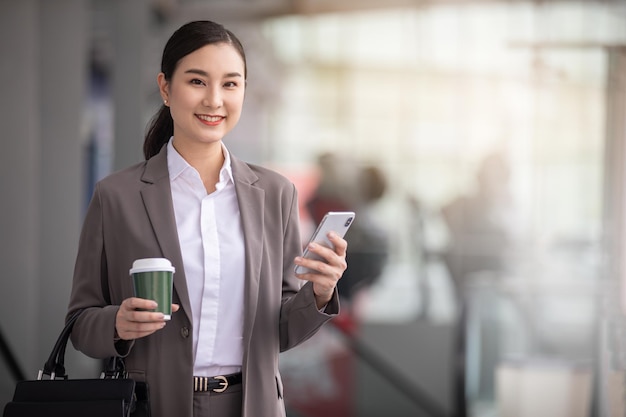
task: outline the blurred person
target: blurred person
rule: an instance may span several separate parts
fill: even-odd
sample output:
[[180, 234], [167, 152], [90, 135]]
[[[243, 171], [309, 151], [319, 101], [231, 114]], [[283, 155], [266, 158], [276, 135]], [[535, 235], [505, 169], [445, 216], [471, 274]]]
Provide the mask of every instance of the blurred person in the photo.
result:
[[319, 224], [324, 216], [329, 211], [349, 211], [352, 206], [350, 195], [353, 191], [351, 186], [354, 186], [354, 164], [346, 160], [333, 153], [327, 152], [320, 154], [317, 158], [317, 164], [320, 174], [320, 179], [311, 197], [306, 203], [306, 208], [315, 226]]
[[477, 187], [474, 193], [459, 196], [443, 207], [441, 211], [450, 236], [450, 243], [443, 256], [445, 262], [459, 295], [463, 293], [465, 281], [471, 274], [485, 271], [496, 272], [503, 272], [507, 265], [507, 258], [512, 240], [511, 229], [512, 204], [509, 189], [510, 169], [506, 160], [501, 153], [492, 153], [482, 160], [476, 175]]
[[[243, 162], [230, 153], [222, 140], [240, 119], [246, 84], [246, 63], [243, 47], [234, 34], [211, 20], [186, 23], [173, 33], [165, 46], [157, 81], [163, 104], [148, 128], [144, 144], [145, 161], [106, 177], [97, 184], [85, 218], [79, 244], [67, 316], [84, 309], [71, 334], [74, 347], [93, 358], [124, 357], [129, 377], [149, 383], [152, 417], [191, 416], [215, 416], [272, 417], [285, 415], [282, 383], [278, 365], [278, 355], [310, 338], [340, 310], [337, 283], [346, 268], [346, 241], [331, 233], [334, 250], [316, 245], [309, 248], [326, 261], [302, 260], [296, 188], [287, 179], [265, 168]], [[134, 259], [166, 257], [175, 266], [172, 321], [166, 322], [162, 313], [144, 311], [155, 308], [155, 302], [134, 297], [129, 271]], [[301, 265], [323, 272], [295, 275], [294, 265]], [[194, 385], [199, 380], [211, 386]]]
[[[499, 359], [500, 349], [499, 333], [493, 310], [497, 300], [497, 285], [491, 285], [474, 293], [469, 293], [469, 280], [479, 277], [490, 279], [489, 284], [496, 284], [508, 268], [509, 257], [513, 242], [514, 217], [512, 200], [509, 191], [510, 168], [506, 159], [502, 154], [496, 152], [488, 155], [482, 160], [476, 174], [476, 192], [457, 197], [442, 208], [442, 216], [448, 228], [450, 236], [449, 247], [444, 250], [443, 258], [454, 284], [460, 318], [455, 343], [453, 363], [458, 374], [454, 381], [459, 415], [465, 415], [465, 395], [492, 399], [494, 394], [494, 371]], [[520, 309], [517, 300], [513, 300], [515, 306]]]
[[347, 300], [351, 300], [357, 292], [368, 288], [380, 278], [388, 258], [389, 246], [389, 238], [387, 232], [377, 219], [372, 206], [384, 196], [387, 186], [387, 181], [381, 169], [371, 164], [360, 169], [357, 176], [355, 187], [357, 191], [354, 211], [357, 212], [355, 223], [346, 233], [345, 240], [353, 242], [350, 253], [345, 256], [351, 267], [344, 274], [342, 281], [338, 286], [340, 296], [344, 296]]
[[[359, 414], [354, 402], [358, 384], [358, 364], [367, 348], [357, 336], [359, 328], [357, 305], [361, 296], [366, 295], [366, 290], [381, 275], [388, 253], [387, 235], [371, 212], [373, 204], [384, 195], [387, 185], [385, 176], [379, 168], [371, 165], [361, 167], [344, 156], [332, 153], [321, 153], [317, 159], [320, 176], [319, 181], [312, 195], [304, 204], [315, 229], [328, 211], [355, 211], [356, 215], [352, 225], [345, 236], [350, 248], [346, 255], [348, 266], [337, 286], [342, 308], [341, 314], [332, 321], [333, 328], [323, 330], [296, 351], [287, 353], [284, 370], [286, 389], [294, 397], [289, 405], [291, 410], [299, 415], [321, 415], [331, 417], [352, 417]], [[339, 330], [349, 341], [337, 337], [335, 329]], [[325, 383], [320, 385], [320, 378], [326, 378]]]
[[387, 187], [387, 181], [382, 170], [372, 164], [358, 167], [333, 154], [326, 153], [319, 156], [318, 161], [322, 175], [320, 182], [312, 198], [305, 204], [316, 226], [327, 211], [356, 211], [355, 220], [345, 236], [346, 241], [350, 243], [350, 251], [345, 255], [349, 266], [338, 285], [339, 296], [347, 302], [353, 301], [357, 293], [370, 287], [381, 275], [387, 260], [389, 243], [387, 233], [373, 214], [373, 205], [383, 197]]

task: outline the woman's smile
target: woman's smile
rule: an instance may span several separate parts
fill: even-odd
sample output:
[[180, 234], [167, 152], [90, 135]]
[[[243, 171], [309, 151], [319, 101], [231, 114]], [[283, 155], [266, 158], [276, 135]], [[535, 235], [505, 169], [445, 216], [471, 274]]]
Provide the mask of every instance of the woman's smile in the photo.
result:
[[226, 118], [223, 116], [217, 116], [209, 115], [197, 114], [196, 117], [204, 124], [210, 126], [216, 126], [223, 122]]

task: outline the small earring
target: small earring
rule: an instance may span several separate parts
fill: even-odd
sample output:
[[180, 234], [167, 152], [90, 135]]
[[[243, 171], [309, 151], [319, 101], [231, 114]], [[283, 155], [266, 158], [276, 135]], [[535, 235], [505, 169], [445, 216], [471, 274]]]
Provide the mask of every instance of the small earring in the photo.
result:
[[168, 103], [168, 100], [166, 99], [165, 98], [164, 103], [167, 107]]

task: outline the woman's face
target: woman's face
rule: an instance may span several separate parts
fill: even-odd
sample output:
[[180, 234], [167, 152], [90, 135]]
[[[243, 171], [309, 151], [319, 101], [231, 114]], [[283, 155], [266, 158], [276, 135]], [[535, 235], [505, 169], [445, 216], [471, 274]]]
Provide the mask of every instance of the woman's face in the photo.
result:
[[225, 43], [207, 45], [191, 53], [180, 60], [170, 80], [166, 81], [163, 73], [159, 74], [158, 81], [162, 97], [170, 109], [174, 124], [174, 141], [180, 145], [187, 144], [214, 143], [219, 142], [237, 123], [241, 114], [245, 93], [244, 63], [242, 58], [234, 47]]

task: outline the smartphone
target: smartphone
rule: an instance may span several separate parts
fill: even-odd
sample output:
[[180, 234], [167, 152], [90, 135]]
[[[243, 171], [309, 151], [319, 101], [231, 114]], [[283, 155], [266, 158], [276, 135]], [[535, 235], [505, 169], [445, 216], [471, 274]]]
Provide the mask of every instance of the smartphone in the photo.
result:
[[[326, 235], [331, 231], [336, 232], [339, 236], [343, 238], [355, 218], [355, 212], [327, 212], [315, 231], [312, 235], [302, 256], [308, 259], [323, 260], [320, 256], [308, 250], [308, 244], [314, 242], [330, 248], [334, 247]], [[296, 266], [295, 273], [302, 274], [316, 271], [300, 266]]]

